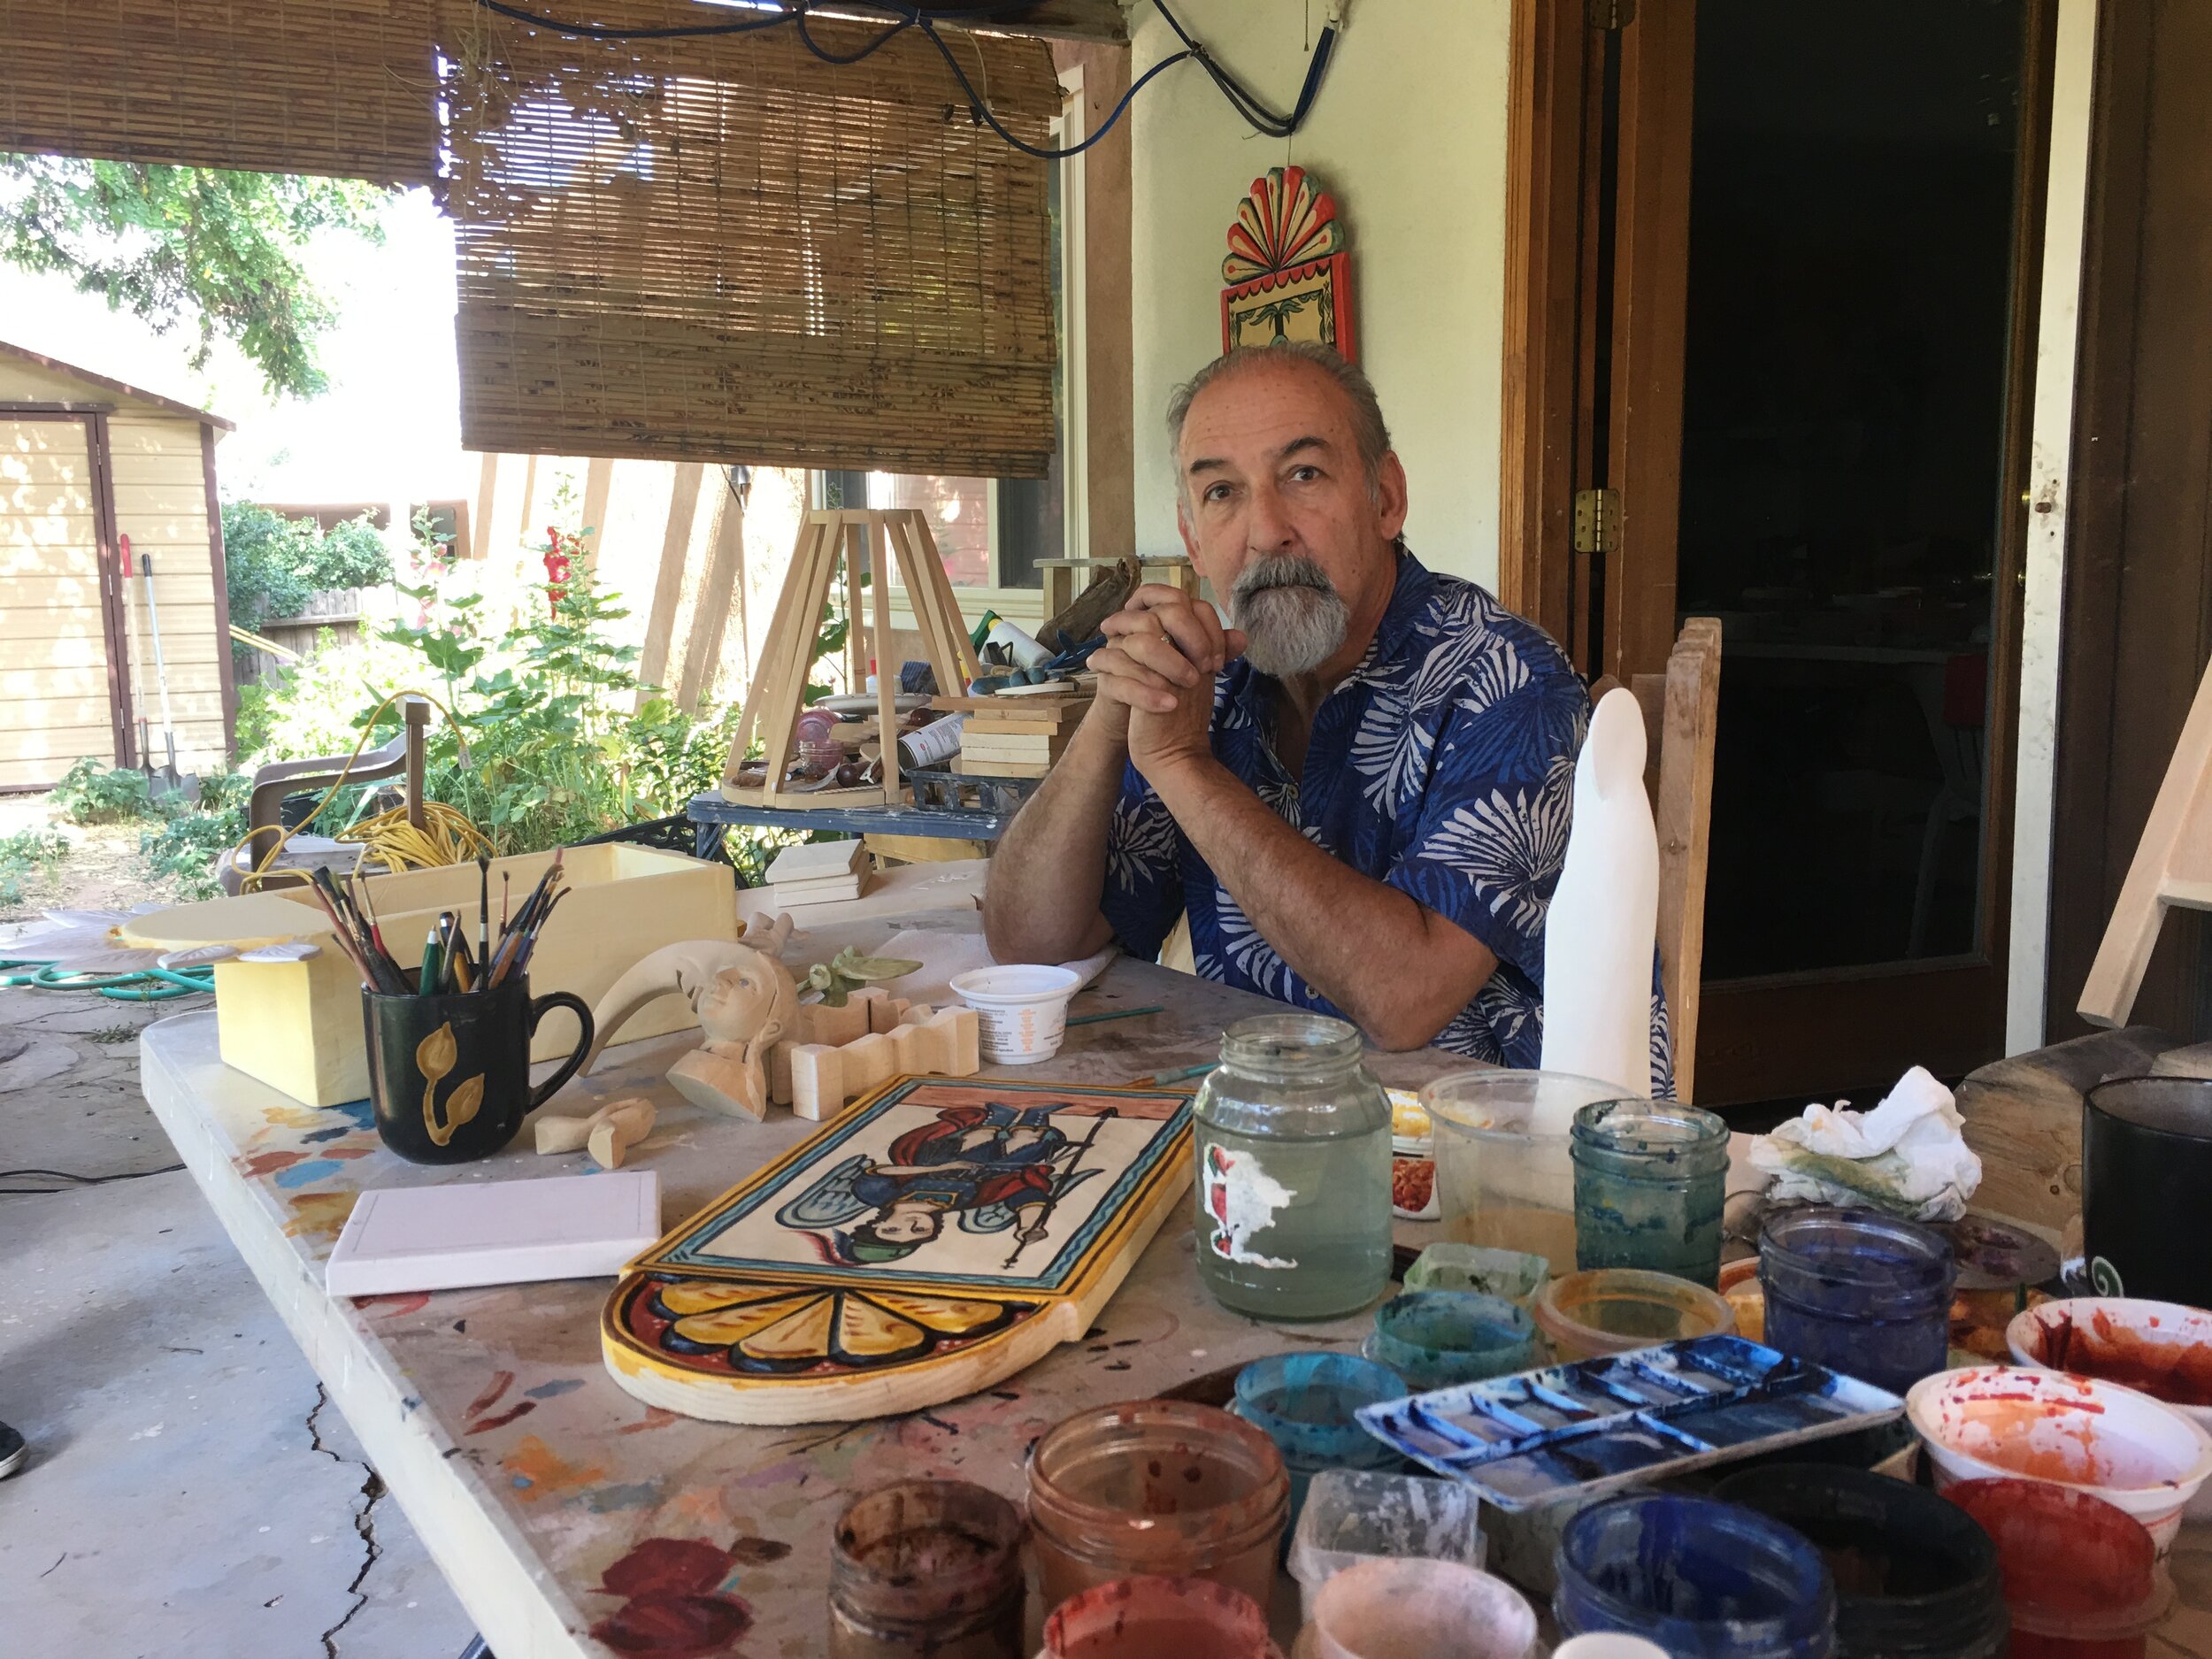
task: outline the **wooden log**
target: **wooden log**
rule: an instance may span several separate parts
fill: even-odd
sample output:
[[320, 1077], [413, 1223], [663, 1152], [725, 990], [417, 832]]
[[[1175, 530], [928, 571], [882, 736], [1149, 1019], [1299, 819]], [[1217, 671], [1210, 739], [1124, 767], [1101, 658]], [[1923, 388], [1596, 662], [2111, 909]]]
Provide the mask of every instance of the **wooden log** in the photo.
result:
[[1984, 1065], [1965, 1078], [1955, 1093], [1967, 1144], [1983, 1162], [1983, 1179], [1974, 1199], [1974, 1208], [2062, 1232], [2078, 1225], [2082, 1194], [2082, 1119], [2084, 1094], [2109, 1078], [2148, 1074], [2157, 1056], [2179, 1046], [2177, 1040], [2150, 1026], [2131, 1026], [2098, 1033]]

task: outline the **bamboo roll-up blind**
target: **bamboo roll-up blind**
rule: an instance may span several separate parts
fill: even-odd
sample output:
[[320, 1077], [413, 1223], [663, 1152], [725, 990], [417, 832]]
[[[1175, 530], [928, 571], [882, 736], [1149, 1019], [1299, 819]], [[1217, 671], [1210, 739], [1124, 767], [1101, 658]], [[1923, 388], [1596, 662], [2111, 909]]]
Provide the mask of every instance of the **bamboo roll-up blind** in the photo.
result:
[[[967, 99], [933, 46], [911, 28], [849, 65], [820, 62], [789, 26], [735, 36], [608, 42], [566, 36], [489, 13], [469, 0], [444, 0], [449, 165], [446, 206], [457, 228], [462, 442], [475, 449], [1000, 476], [1043, 476], [1054, 445], [1054, 326], [1045, 162], [1021, 154], [972, 118]], [[947, 33], [965, 72], [1010, 131], [1041, 145], [1061, 98], [1048, 50], [1040, 40]], [[562, 18], [626, 29], [731, 19], [731, 11], [666, 0], [574, 0]], [[849, 56], [882, 35], [881, 25], [812, 22], [809, 32], [825, 50]]]
[[427, 185], [436, 171], [437, 134], [430, 0], [0, 0], [0, 150], [144, 163], [356, 177], [386, 184]]

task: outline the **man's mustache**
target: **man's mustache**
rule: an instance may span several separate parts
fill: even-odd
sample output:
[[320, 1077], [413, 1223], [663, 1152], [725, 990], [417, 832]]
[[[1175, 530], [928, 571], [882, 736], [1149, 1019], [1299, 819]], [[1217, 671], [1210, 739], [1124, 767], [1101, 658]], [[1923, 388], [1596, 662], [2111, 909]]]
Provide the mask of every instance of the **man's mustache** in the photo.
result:
[[1233, 595], [1240, 599], [1276, 588], [1304, 588], [1332, 595], [1335, 591], [1325, 571], [1314, 561], [1290, 557], [1274, 557], [1249, 565], [1240, 574], [1233, 587]]

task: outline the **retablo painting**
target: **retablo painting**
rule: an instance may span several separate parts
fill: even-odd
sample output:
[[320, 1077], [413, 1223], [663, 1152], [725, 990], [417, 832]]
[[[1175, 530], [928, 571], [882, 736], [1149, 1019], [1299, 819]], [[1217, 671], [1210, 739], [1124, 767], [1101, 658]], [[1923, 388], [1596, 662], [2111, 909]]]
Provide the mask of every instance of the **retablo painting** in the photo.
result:
[[1225, 287], [1221, 297], [1224, 353], [1240, 346], [1263, 346], [1287, 339], [1315, 342], [1331, 346], [1348, 361], [1357, 360], [1352, 306], [1351, 260], [1335, 203], [1301, 167], [1275, 168], [1254, 182], [1228, 234], [1229, 252], [1221, 267]]
[[631, 1264], [606, 1306], [602, 1347], [611, 1374], [633, 1395], [670, 1409], [716, 1420], [768, 1425], [863, 1418], [910, 1410], [966, 1394], [1013, 1373], [1087, 1330], [1190, 1180], [1188, 1095], [1176, 1091], [1059, 1087], [1041, 1081], [895, 1079], [681, 1225]]

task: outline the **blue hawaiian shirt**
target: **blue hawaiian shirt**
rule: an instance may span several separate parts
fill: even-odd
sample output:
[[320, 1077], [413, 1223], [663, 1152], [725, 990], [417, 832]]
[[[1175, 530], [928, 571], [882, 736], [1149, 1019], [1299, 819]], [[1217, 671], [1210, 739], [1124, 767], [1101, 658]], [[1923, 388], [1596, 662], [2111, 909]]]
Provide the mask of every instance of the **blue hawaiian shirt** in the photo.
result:
[[[1436, 1046], [1500, 1065], [1534, 1069], [1541, 1057], [1544, 918], [1567, 850], [1575, 761], [1588, 726], [1589, 697], [1570, 662], [1548, 637], [1473, 583], [1431, 572], [1402, 549], [1393, 596], [1363, 659], [1317, 710], [1302, 780], [1294, 780], [1274, 751], [1269, 681], [1240, 659], [1217, 676], [1211, 741], [1217, 757], [1308, 840], [1367, 876], [1388, 883], [1479, 939], [1499, 961], [1490, 980], [1435, 1039]], [[1334, 1016], [1340, 1011], [1302, 979], [1247, 918], [1133, 765], [1127, 767], [1110, 830], [1102, 910], [1126, 951], [1150, 959], [1187, 908], [1196, 969], [1203, 977]], [[1651, 1041], [1655, 1098], [1672, 1096], [1665, 1006], [1655, 972]]]

